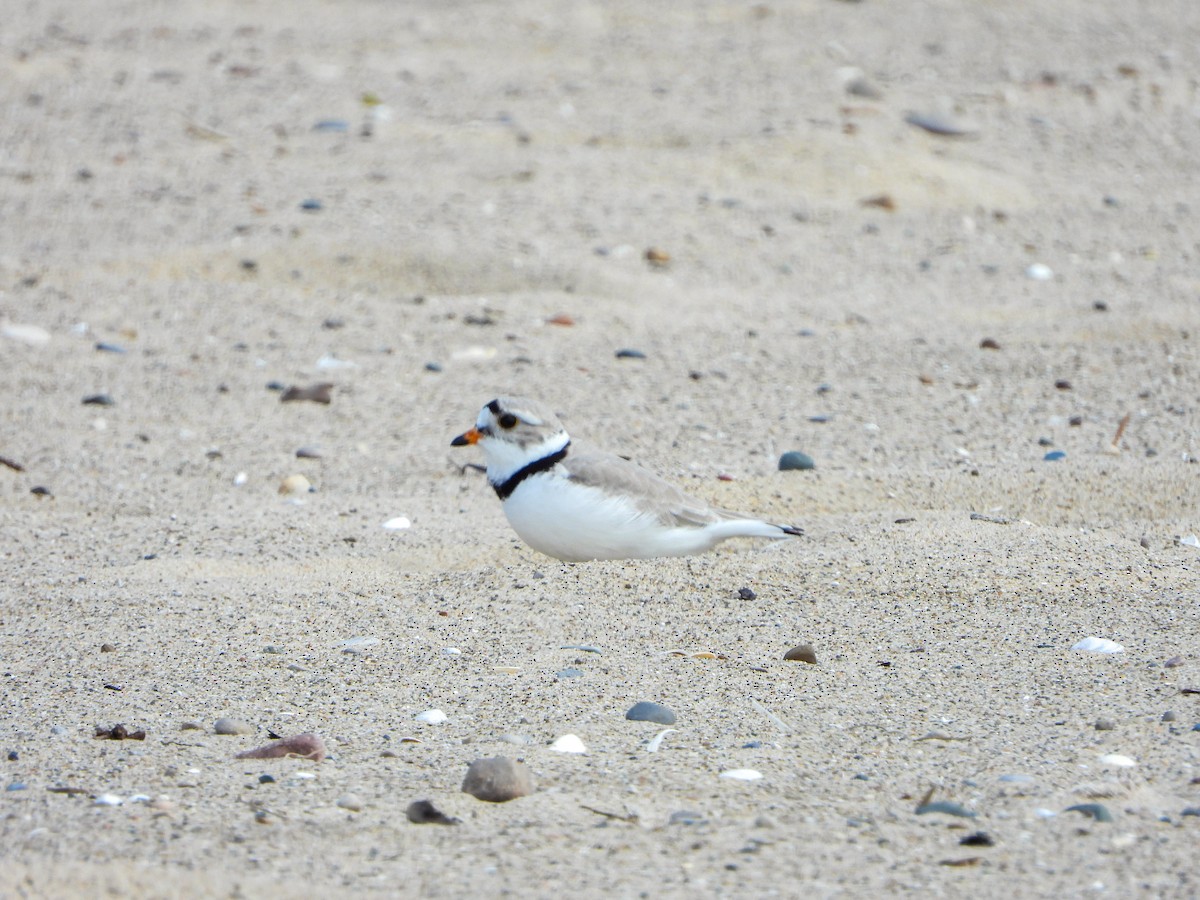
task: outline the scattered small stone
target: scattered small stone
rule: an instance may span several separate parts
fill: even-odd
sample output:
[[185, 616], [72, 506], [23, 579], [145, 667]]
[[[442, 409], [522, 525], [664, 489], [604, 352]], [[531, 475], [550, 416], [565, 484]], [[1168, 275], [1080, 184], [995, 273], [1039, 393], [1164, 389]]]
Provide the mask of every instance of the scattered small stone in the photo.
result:
[[116, 403], [110, 395], [101, 393], [87, 396], [82, 400], [82, 405], [93, 405], [105, 407], [111, 407]]
[[326, 757], [326, 746], [320, 737], [311, 733], [303, 733], [287, 738], [281, 739], [260, 747], [237, 754], [236, 759], [269, 759], [294, 757], [319, 762]]
[[6, 787], [6, 791], [14, 792], [16, 791], [27, 790], [27, 785], [22, 782], [11, 782]]
[[103, 653], [115, 652], [117, 649], [115, 645], [106, 642], [102, 644], [100, 648], [100, 652]]
[[742, 587], [738, 589], [738, 597], [742, 600], [755, 600], [757, 595], [750, 587]]
[[430, 709], [420, 713], [415, 717], [416, 721], [429, 725], [439, 725], [448, 721], [448, 717], [441, 709]]
[[214, 724], [214, 732], [219, 735], [245, 735], [252, 734], [257, 730], [254, 726], [244, 721], [228, 717], [223, 717], [216, 720]]
[[933, 113], [911, 112], [905, 116], [905, 122], [932, 134], [943, 137], [963, 137], [974, 133], [975, 129], [964, 124]]
[[93, 805], [98, 806], [106, 806], [113, 807], [122, 805], [125, 799], [115, 794], [108, 793], [104, 793], [94, 797]]
[[1094, 723], [1094, 728], [1098, 731], [1110, 731], [1115, 730], [1115, 724], [1111, 719], [1101, 718]]
[[1111, 640], [1093, 636], [1089, 636], [1073, 645], [1071, 649], [1074, 650], [1097, 653], [1110, 654], [1120, 653], [1124, 652], [1123, 646]]
[[322, 459], [322, 453], [317, 447], [305, 446], [297, 449], [295, 453], [296, 458], [305, 459]]
[[123, 686], [118, 684], [112, 683], [106, 683], [103, 685], [104, 689], [118, 692], [123, 690]]
[[7, 757], [8, 761], [12, 762], [19, 761], [19, 752], [15, 750], [8, 752]]
[[[437, 809], [430, 800], [418, 800], [410, 803], [406, 810], [406, 816], [411, 823], [418, 824], [458, 825], [461, 821], [457, 818], [448, 816]], [[468, 790], [464, 784], [464, 791]]]
[[664, 250], [656, 247], [652, 247], [645, 250], [644, 257], [649, 264], [655, 267], [663, 268], [669, 265], [671, 260], [670, 254]]
[[796, 470], [810, 470], [815, 468], [815, 462], [811, 456], [799, 451], [788, 451], [781, 455], [778, 465], [779, 471]]
[[566, 734], [558, 738], [550, 745], [550, 749], [560, 753], [583, 754], [587, 753], [587, 748], [583, 741], [577, 735], [571, 734]]
[[665, 706], [652, 701], [640, 701], [630, 708], [624, 716], [628, 720], [650, 722], [665, 725], [671, 725], [676, 723], [676, 716], [672, 710]]
[[642, 351], [631, 348], [623, 348], [617, 350], [615, 354], [616, 358], [621, 359], [646, 359], [646, 354]]
[[1101, 755], [1098, 759], [1102, 764], [1121, 768], [1130, 768], [1136, 766], [1137, 762], [1133, 759], [1123, 754], [1109, 754]]
[[300, 209], [307, 212], [315, 212], [319, 211], [324, 207], [320, 200], [310, 198], [301, 202]]
[[783, 659], [787, 661], [800, 661], [811, 664], [816, 664], [817, 660], [815, 649], [811, 644], [801, 644], [790, 649], [784, 654]]
[[564, 327], [570, 327], [575, 325], [575, 320], [570, 315], [563, 313], [549, 317], [545, 320], [546, 324]]
[[1097, 803], [1086, 803], [1082, 804], [1077, 804], [1069, 807], [1063, 812], [1077, 812], [1089, 817], [1098, 822], [1113, 822], [1114, 819], [1111, 813], [1103, 804]]
[[1072, 390], [1072, 386], [1069, 380], [1060, 379], [1055, 381], [1054, 385], [1057, 390], [1064, 391], [1068, 391]]
[[306, 493], [314, 493], [315, 489], [309, 480], [303, 474], [293, 474], [284, 478], [280, 484], [278, 490], [279, 495], [294, 495]]
[[[586, 652], [601, 655], [603, 650], [598, 646], [586, 644], [570, 644], [568, 645], [561, 645], [559, 649], [577, 650], [581, 652]], [[533, 577], [539, 577], [536, 572]]]
[[1097, 300], [1093, 302], [1092, 307], [1095, 311], [1102, 312], [1108, 311], [1109, 307], [1106, 301], [1102, 300]]
[[702, 813], [690, 810], [678, 810], [670, 814], [668, 821], [668, 825], [692, 825], [703, 824], [705, 820]]
[[1054, 276], [1053, 270], [1047, 265], [1040, 263], [1034, 263], [1027, 267], [1025, 275], [1033, 280], [1044, 281], [1051, 280]]
[[1182, 666], [1184, 663], [1184, 658], [1178, 655], [1172, 657], [1164, 662], [1164, 668], [1172, 668]]
[[1000, 350], [1001, 348], [999, 343], [994, 338], [984, 338], [979, 345], [981, 349], [994, 350]]
[[408, 529], [411, 525], [411, 521], [406, 517], [401, 516], [394, 517], [386, 521], [382, 524], [382, 528], [389, 530], [401, 530]]
[[1171, 710], [1168, 710], [1163, 713], [1159, 721], [1166, 722], [1174, 722], [1177, 720], [1177, 716], [1175, 712]]
[[349, 131], [349, 123], [344, 120], [335, 119], [317, 121], [313, 127], [313, 131], [322, 132], [345, 133]]
[[920, 815], [939, 813], [966, 818], [975, 818], [977, 814], [952, 801], [925, 801], [916, 807], [915, 814]]
[[25, 469], [23, 465], [6, 457], [0, 457], [0, 465], [1, 465], [17, 472], [23, 472]]
[[353, 812], [360, 812], [363, 808], [363, 803], [358, 797], [352, 794], [346, 794], [337, 799], [336, 804], [338, 807], [349, 810]]
[[482, 801], [499, 803], [508, 801], [531, 794], [535, 788], [529, 769], [521, 762], [506, 757], [479, 758], [470, 764], [461, 789]]
[[1200, 817], [1200, 806], [1195, 806], [1191, 807], [1185, 807], [1180, 814], [1181, 816]]
[[579, 678], [583, 677], [583, 671], [577, 668], [569, 667], [560, 670], [556, 672], [556, 678], [561, 679], [566, 679]]
[[281, 393], [280, 402], [309, 401], [326, 405], [331, 403], [331, 393], [334, 386], [332, 383], [322, 382], [305, 387], [289, 386]]
[[122, 354], [126, 353], [125, 348], [117, 344], [106, 342], [97, 342], [95, 345], [95, 350], [99, 352], [105, 352], [117, 354]]
[[116, 740], [133, 740], [144, 741], [147, 733], [143, 730], [129, 731], [125, 725], [118, 724], [108, 728], [97, 726], [95, 730], [95, 737], [98, 738]]
[[764, 777], [762, 773], [753, 769], [733, 769], [720, 772], [719, 777], [737, 781], [753, 781], [762, 779]]
[[433, 361], [424, 363], [425, 370], [431, 372], [438, 373], [444, 370], [440, 363]]
[[959, 840], [959, 844], [963, 846], [976, 846], [991, 847], [995, 845], [994, 839], [985, 832], [979, 831], [966, 836]]
[[276, 783], [276, 778], [268, 773], [264, 773], [259, 776], [258, 781], [261, 784], [271, 784]]
[[0, 334], [9, 339], [31, 346], [41, 346], [49, 342], [51, 338], [51, 333], [37, 325], [14, 323], [7, 323], [0, 327]]
[[1067, 455], [1063, 450], [1053, 450], [1046, 453], [1043, 457], [1043, 461], [1059, 461], [1065, 459]]
[[874, 208], [878, 208], [890, 212], [894, 212], [897, 207], [896, 203], [891, 194], [883, 193], [861, 199], [859, 202], [860, 206]]

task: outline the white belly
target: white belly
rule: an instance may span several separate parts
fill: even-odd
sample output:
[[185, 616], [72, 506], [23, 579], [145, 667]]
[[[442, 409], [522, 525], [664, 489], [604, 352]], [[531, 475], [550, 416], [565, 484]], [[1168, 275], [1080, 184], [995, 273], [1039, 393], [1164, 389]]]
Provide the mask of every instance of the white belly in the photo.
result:
[[519, 536], [535, 550], [565, 561], [580, 561], [598, 559], [644, 558], [688, 555], [709, 549], [721, 538], [702, 527], [668, 527], [655, 517], [639, 511], [632, 503], [618, 496], [608, 495], [598, 489], [570, 482], [551, 472], [528, 477], [504, 503], [503, 508], [510, 523]]

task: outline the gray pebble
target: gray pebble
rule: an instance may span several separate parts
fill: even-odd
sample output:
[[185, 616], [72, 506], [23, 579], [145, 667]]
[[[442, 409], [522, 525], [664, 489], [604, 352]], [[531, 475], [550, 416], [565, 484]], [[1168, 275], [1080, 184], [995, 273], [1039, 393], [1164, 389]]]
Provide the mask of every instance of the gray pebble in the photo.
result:
[[583, 672], [576, 668], [566, 668], [557, 672], [555, 676], [559, 679], [564, 679], [579, 678], [583, 676]]
[[784, 660], [789, 661], [800, 661], [815, 665], [817, 661], [815, 650], [811, 644], [802, 644], [789, 649], [784, 655]]
[[214, 724], [214, 733], [221, 735], [244, 735], [253, 734], [256, 730], [254, 726], [243, 721], [232, 718], [223, 717], [216, 720]]
[[1161, 717], [1161, 722], [1172, 722], [1176, 721], [1177, 717], [1175, 711], [1168, 710], [1163, 713]]
[[95, 394], [84, 397], [82, 401], [83, 405], [94, 405], [108, 407], [113, 406], [115, 402], [111, 396], [107, 394]]
[[419, 800], [411, 802], [406, 810], [406, 816], [411, 823], [418, 824], [431, 824], [454, 825], [461, 823], [459, 819], [448, 816], [437, 809], [430, 800]]
[[480, 758], [470, 764], [462, 785], [462, 791], [470, 794], [480, 800], [498, 803], [529, 795], [534, 789], [532, 776], [528, 768], [521, 762], [505, 757]]
[[624, 348], [617, 350], [615, 354], [616, 358], [635, 359], [646, 359], [646, 354], [640, 350], [629, 348]]
[[969, 818], [975, 818], [976, 814], [957, 803], [950, 801], [934, 801], [923, 803], [916, 808], [915, 812], [918, 816], [933, 813], [941, 813], [954, 816]]
[[1115, 724], [1112, 720], [1105, 718], [1100, 718], [1095, 721], [1094, 728], [1099, 731], [1111, 731], [1115, 729]]
[[666, 725], [676, 724], [676, 714], [666, 706], [654, 702], [642, 701], [637, 703], [627, 711], [625, 718], [628, 720], [643, 721]]
[[677, 810], [671, 814], [668, 820], [668, 824], [673, 825], [694, 825], [703, 823], [704, 819], [701, 813], [691, 810]]
[[1067, 808], [1064, 812], [1077, 812], [1087, 816], [1098, 822], [1114, 822], [1112, 814], [1103, 804], [1095, 803], [1085, 803], [1083, 804], [1077, 804]]
[[356, 795], [350, 794], [346, 794], [337, 799], [336, 804], [338, 807], [355, 812], [361, 811], [363, 807], [363, 803]]
[[799, 451], [789, 451], [782, 454], [779, 460], [778, 467], [780, 471], [795, 470], [810, 470], [815, 468], [815, 463], [813, 459], [806, 454]]

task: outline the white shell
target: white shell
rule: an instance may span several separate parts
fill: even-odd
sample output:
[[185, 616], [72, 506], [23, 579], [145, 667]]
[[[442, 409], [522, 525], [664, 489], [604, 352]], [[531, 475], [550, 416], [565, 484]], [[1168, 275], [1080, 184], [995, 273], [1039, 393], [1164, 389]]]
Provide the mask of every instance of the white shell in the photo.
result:
[[577, 736], [573, 734], [567, 734], [558, 738], [550, 745], [550, 749], [558, 752], [583, 754], [587, 752], [586, 744]]
[[1194, 534], [1190, 534], [1179, 539], [1180, 545], [1194, 547], [1200, 547], [1200, 539]]
[[445, 723], [448, 719], [447, 715], [439, 709], [429, 709], [419, 714], [415, 717], [416, 721], [431, 725], [437, 725]]
[[1133, 767], [1137, 765], [1136, 760], [1121, 754], [1106, 754], [1099, 757], [1099, 761], [1106, 765], [1121, 767]]
[[383, 523], [382, 528], [390, 530], [400, 530], [409, 528], [412, 524], [407, 517], [399, 516], [390, 519]]
[[114, 794], [106, 793], [97, 796], [94, 801], [94, 805], [99, 806], [121, 806], [124, 802], [124, 798]]
[[1111, 640], [1092, 636], [1090, 636], [1074, 644], [1072, 649], [1096, 653], [1102, 653], [1111, 654], [1124, 652], [1123, 646]]
[[31, 346], [40, 346], [50, 342], [51, 334], [46, 330], [37, 325], [13, 323], [6, 323], [0, 330], [0, 334], [9, 339]]
[[245, 472], [238, 472], [233, 480], [233, 484], [240, 487], [246, 484], [248, 480], [248, 474]]
[[764, 777], [762, 773], [753, 769], [733, 769], [721, 772], [720, 777], [734, 780], [745, 781], [753, 781], [761, 779]]
[[1053, 270], [1048, 266], [1042, 263], [1033, 263], [1026, 270], [1026, 276], [1034, 280], [1043, 281], [1051, 280], [1054, 276]]
[[661, 731], [652, 738], [647, 744], [647, 752], [653, 753], [658, 752], [663, 740], [667, 734], [675, 732], [676, 729], [669, 728]]

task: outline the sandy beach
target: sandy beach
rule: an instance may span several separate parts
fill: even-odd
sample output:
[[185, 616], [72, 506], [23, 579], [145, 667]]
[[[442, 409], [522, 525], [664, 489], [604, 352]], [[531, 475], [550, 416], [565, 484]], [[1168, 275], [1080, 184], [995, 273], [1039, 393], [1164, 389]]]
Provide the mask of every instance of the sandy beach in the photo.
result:
[[[503, 3], [28, 3], [10, 8], [0, 39], [0, 719], [0, 897], [610, 896], [615, 897], [1195, 897], [1200, 817], [1200, 281], [1197, 266], [1200, 14], [1191, 2], [1087, 2]], [[516, 392], [557, 409], [577, 445], [617, 452], [712, 503], [803, 526], [805, 536], [777, 543], [743, 541], [691, 558], [563, 564], [521, 544], [480, 470], [479, 449], [450, 447], [489, 399]], [[470, 762], [499, 755], [524, 762], [536, 785], [529, 796], [488, 804], [460, 790]], [[241, 759], [237, 754], [306, 732], [321, 737], [326, 759]], [[673, 726], [625, 719], [639, 700], [670, 707]], [[457, 824], [414, 824], [405, 810], [425, 799]], [[811, 455], [814, 470], [779, 471], [783, 452]], [[282, 401], [285, 389], [324, 386], [315, 400]], [[807, 643], [816, 663], [783, 659]], [[586, 753], [552, 748], [574, 734]]]

